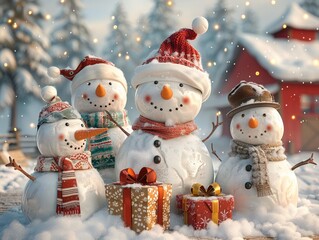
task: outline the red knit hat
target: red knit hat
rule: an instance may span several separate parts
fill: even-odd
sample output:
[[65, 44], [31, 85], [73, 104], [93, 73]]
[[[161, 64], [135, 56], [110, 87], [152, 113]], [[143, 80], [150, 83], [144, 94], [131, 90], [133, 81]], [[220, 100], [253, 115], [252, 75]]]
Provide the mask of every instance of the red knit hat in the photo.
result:
[[159, 49], [154, 56], [148, 59], [140, 66], [136, 68], [132, 81], [132, 85], [136, 88], [140, 84], [157, 80], [169, 81], [173, 81], [187, 84], [201, 91], [203, 96], [203, 102], [209, 97], [211, 90], [211, 82], [207, 73], [202, 69], [201, 58], [199, 52], [194, 47], [188, 43], [188, 40], [194, 40], [198, 34], [202, 34], [206, 32], [208, 28], [208, 21], [203, 17], [198, 17], [193, 20], [192, 29], [184, 28], [174, 33], [165, 40], [161, 45]]
[[105, 79], [117, 81], [121, 83], [127, 92], [127, 83], [123, 73], [120, 69], [115, 67], [113, 63], [103, 59], [95, 57], [90, 56], [86, 56], [80, 63], [75, 70], [69, 69], [60, 69], [56, 67], [50, 67], [48, 70], [48, 74], [50, 77], [57, 78], [61, 75], [73, 82], [72, 83], [72, 93], [79, 86], [84, 83], [91, 80], [98, 79]]

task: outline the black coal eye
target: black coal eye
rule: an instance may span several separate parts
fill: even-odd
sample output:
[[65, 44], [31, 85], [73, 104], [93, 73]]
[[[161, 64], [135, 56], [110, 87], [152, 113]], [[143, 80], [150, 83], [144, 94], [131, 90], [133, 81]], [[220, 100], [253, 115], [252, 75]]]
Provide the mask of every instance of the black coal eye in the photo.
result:
[[66, 121], [65, 126], [69, 126], [69, 123], [67, 122]]
[[110, 83], [109, 81], [109, 85], [112, 85], [111, 81]]
[[81, 124], [81, 127], [84, 127], [84, 124]]
[[240, 115], [243, 117], [245, 117], [245, 114]]
[[89, 82], [86, 84], [90, 86], [92, 84]]
[[183, 84], [181, 83], [178, 85], [181, 87], [183, 87]]
[[264, 112], [263, 117], [266, 117], [266, 114]]
[[154, 81], [154, 84], [158, 84], [158, 81]]
[[155, 164], [159, 164], [161, 161], [161, 157], [157, 155], [153, 157], [155, 158], [153, 159]]
[[161, 146], [161, 144], [160, 140], [155, 140], [154, 142], [154, 146], [157, 148]]

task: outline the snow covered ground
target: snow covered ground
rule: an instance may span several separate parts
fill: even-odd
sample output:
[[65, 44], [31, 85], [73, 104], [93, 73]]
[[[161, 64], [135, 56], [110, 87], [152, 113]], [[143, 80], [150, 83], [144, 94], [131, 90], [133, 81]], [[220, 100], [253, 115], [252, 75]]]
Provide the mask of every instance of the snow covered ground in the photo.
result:
[[[193, 228], [183, 225], [183, 220], [181, 215], [171, 214], [171, 231], [163, 233], [161, 227], [157, 225], [150, 231], [145, 231], [140, 234], [135, 233], [129, 229], [124, 227], [120, 217], [109, 215], [105, 209], [100, 210], [85, 222], [75, 217], [54, 217], [44, 222], [36, 221], [28, 223], [26, 219], [21, 211], [20, 207], [13, 208], [0, 216], [0, 238], [5, 240], [8, 239], [66, 239], [70, 240], [75, 239], [172, 239], [189, 239], [189, 237], [199, 237], [225, 239], [241, 239], [245, 236], [268, 236], [275, 237], [279, 239], [310, 239], [304, 236], [319, 235], [319, 166], [308, 165], [299, 168], [295, 171], [298, 177], [300, 194], [297, 208], [291, 207], [284, 209], [279, 207], [272, 210], [274, 212], [267, 212], [262, 206], [248, 217], [244, 217], [235, 213], [232, 220], [227, 220], [218, 226], [212, 223], [209, 226], [207, 230], [194, 231]], [[4, 193], [10, 191], [22, 191], [28, 179], [17, 171], [0, 166], [0, 193]], [[309, 151], [287, 157], [292, 164], [307, 159], [310, 155]], [[30, 161], [30, 166], [26, 168], [27, 172], [32, 172], [34, 161]], [[319, 162], [319, 152], [315, 152], [314, 158], [317, 163]], [[226, 152], [221, 152], [220, 156], [222, 159], [227, 156]], [[217, 170], [219, 163], [214, 161], [215, 170]], [[216, 148], [217, 150], [219, 145], [217, 140]]]

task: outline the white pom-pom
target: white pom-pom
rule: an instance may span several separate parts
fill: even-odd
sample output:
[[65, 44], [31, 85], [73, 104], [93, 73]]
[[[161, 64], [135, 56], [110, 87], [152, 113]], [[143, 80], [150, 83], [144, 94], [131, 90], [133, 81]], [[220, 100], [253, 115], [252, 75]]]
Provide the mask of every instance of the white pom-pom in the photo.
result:
[[193, 21], [192, 24], [192, 28], [197, 34], [201, 34], [205, 33], [208, 29], [208, 24], [209, 26], [207, 19], [201, 16], [200, 17], [196, 17]]
[[60, 69], [58, 67], [52, 66], [53, 67], [49, 67], [48, 70], [48, 75], [53, 78], [58, 78], [60, 75]]
[[44, 101], [48, 103], [55, 99], [55, 98], [57, 95], [57, 91], [55, 87], [51, 86], [46, 86], [41, 89], [41, 96]]

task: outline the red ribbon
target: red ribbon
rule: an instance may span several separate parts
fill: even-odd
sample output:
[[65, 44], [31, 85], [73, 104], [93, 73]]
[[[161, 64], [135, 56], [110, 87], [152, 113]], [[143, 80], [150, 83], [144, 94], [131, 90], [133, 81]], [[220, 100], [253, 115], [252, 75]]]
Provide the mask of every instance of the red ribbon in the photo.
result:
[[143, 185], [147, 184], [151, 184], [156, 182], [156, 172], [152, 169], [147, 167], [143, 167], [137, 175], [132, 168], [128, 168], [121, 171], [120, 174], [120, 184], [123, 185], [137, 183], [143, 184]]

